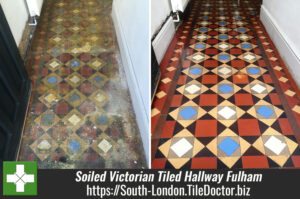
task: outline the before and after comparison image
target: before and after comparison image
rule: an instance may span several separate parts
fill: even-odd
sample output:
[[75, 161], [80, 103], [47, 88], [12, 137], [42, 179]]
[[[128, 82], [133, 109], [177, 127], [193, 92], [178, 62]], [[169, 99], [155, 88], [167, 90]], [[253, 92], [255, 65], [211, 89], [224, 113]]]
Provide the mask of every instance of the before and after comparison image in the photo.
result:
[[[207, 170], [214, 172], [234, 170], [245, 171], [249, 169], [256, 170], [297, 171], [300, 167], [300, 29], [298, 24], [300, 4], [297, 0], [90, 0], [0, 0], [0, 152], [1, 168], [6, 168], [5, 162], [35, 162], [37, 169], [56, 170], [98, 169], [159, 171], [180, 170]], [[26, 174], [23, 167], [20, 180], [24, 183], [17, 193], [24, 192], [24, 186], [34, 182], [24, 180], [21, 176]], [[12, 180], [3, 173], [3, 179], [18, 185], [18, 180]]]

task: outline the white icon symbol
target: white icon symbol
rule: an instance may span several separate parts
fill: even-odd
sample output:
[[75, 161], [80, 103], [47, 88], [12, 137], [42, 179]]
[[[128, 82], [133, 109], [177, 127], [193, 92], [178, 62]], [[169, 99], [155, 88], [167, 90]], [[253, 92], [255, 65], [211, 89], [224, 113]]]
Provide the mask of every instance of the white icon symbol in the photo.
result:
[[33, 183], [34, 181], [34, 175], [32, 174], [26, 174], [24, 171], [24, 165], [16, 165], [16, 173], [14, 174], [8, 174], [7, 177], [7, 183], [12, 183], [16, 184], [16, 192], [24, 192], [24, 187], [26, 183]]

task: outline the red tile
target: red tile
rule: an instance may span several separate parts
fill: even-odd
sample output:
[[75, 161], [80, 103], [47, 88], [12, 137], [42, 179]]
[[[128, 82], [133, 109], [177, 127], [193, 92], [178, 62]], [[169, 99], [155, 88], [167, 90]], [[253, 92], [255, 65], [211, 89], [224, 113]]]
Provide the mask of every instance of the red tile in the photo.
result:
[[286, 118], [279, 118], [278, 121], [283, 134], [286, 135], [292, 135], [294, 134], [292, 128], [291, 128], [289, 120]]
[[263, 77], [265, 83], [273, 83], [273, 81], [270, 75], [268, 74], [264, 74]]
[[70, 54], [66, 53], [65, 53], [60, 56], [60, 60], [64, 62], [70, 60]]
[[242, 50], [237, 48], [232, 48], [234, 49], [230, 49], [230, 54], [237, 55], [241, 55], [242, 54]]
[[86, 102], [88, 101], [84, 102], [80, 105], [80, 109], [81, 113], [85, 115], [89, 113], [91, 113], [95, 111], [95, 104], [92, 102]]
[[238, 39], [229, 39], [229, 43], [232, 44], [239, 44], [240, 42], [240, 40]]
[[198, 120], [196, 121], [195, 136], [198, 137], [210, 137], [217, 136], [217, 120]]
[[257, 61], [259, 66], [261, 67], [265, 67], [266, 65], [265, 61], [263, 60], [259, 60]]
[[83, 67], [82, 69], [81, 67], [80, 73], [81, 71], [81, 75], [85, 76], [89, 76], [92, 75], [92, 69], [88, 67]]
[[61, 93], [65, 94], [69, 92], [69, 85], [65, 83], [61, 83], [60, 82], [58, 90], [60, 94]]
[[242, 160], [243, 168], [269, 168], [268, 161], [266, 156], [242, 156]]
[[196, 158], [192, 158], [191, 167], [191, 169], [216, 169], [217, 167], [217, 158], [215, 157], [194, 157]]
[[216, 39], [207, 39], [206, 42], [208, 44], [217, 44], [218, 42], [218, 40]]
[[177, 84], [181, 84], [179, 85], [184, 84], [186, 83], [187, 76], [183, 75], [180, 75], [178, 79], [178, 80]]
[[237, 106], [252, 105], [253, 105], [253, 101], [252, 96], [251, 94], [243, 93], [239, 93], [234, 95], [235, 99], [235, 103]]
[[66, 103], [57, 103], [56, 106], [56, 114], [67, 114], [69, 111], [69, 105]]
[[245, 62], [242, 60], [232, 60], [231, 63], [232, 68], [233, 67], [240, 68], [245, 67]]
[[43, 103], [38, 103], [35, 105], [34, 114], [38, 115], [42, 113], [43, 111]]
[[96, 138], [97, 134], [96, 136], [96, 129], [92, 126], [84, 125], [81, 130], [80, 135], [82, 138], [87, 139], [92, 139]]
[[269, 96], [273, 105], [281, 105], [281, 102], [277, 93], [270, 93]]
[[173, 107], [179, 107], [180, 106], [182, 101], [183, 95], [179, 94], [174, 94], [176, 95], [173, 95], [172, 101], [170, 106]]
[[291, 157], [294, 165], [294, 167], [300, 168], [300, 156], [293, 156]]
[[217, 67], [218, 65], [218, 61], [216, 60], [205, 60], [204, 63], [204, 67]]
[[164, 124], [163, 130], [161, 136], [161, 138], [171, 138], [173, 135], [173, 133], [176, 121], [166, 121]]
[[257, 119], [239, 119], [238, 121], [238, 125], [239, 135], [242, 136], [249, 136], [260, 135], [260, 130]]
[[186, 68], [190, 66], [191, 65], [191, 61], [190, 60], [186, 60], [184, 61], [182, 66], [184, 67], [182, 68]]
[[93, 85], [90, 83], [83, 83], [81, 86], [81, 92], [84, 93], [89, 94], [93, 92]]
[[217, 75], [203, 75], [202, 78], [202, 83], [205, 84], [216, 84], [218, 81]]
[[214, 55], [218, 54], [218, 50], [214, 48], [209, 48], [211, 49], [207, 49], [205, 50], [205, 54], [210, 55]]
[[200, 95], [199, 104], [201, 106], [216, 106], [218, 103], [218, 95], [216, 94], [202, 94]]
[[249, 83], [248, 78], [248, 76], [247, 75], [243, 75], [239, 74], [237, 75], [233, 75], [233, 83], [238, 84], [248, 84]]
[[155, 159], [152, 161], [152, 165], [151, 169], [164, 169], [165, 168], [166, 160], [165, 158], [158, 158], [160, 159]]
[[90, 60], [91, 58], [90, 54], [84, 54], [86, 53], [80, 55], [80, 60], [85, 61], [85, 62]]

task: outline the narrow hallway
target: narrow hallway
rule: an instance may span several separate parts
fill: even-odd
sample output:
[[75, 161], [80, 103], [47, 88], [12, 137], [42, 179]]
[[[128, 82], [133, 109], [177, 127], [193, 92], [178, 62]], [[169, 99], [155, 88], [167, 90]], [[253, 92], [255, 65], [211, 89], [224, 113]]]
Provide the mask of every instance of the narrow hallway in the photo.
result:
[[240, 1], [240, 6], [236, 0], [201, 0], [191, 2], [183, 22], [178, 29], [160, 66], [162, 76], [152, 106], [152, 168], [161, 169], [175, 168], [196, 169], [249, 168], [287, 168], [300, 167], [300, 92], [264, 28], [259, 18], [260, 4], [255, 1]]
[[146, 163], [139, 131], [137, 126], [123, 69], [119, 67], [119, 51], [111, 18], [112, 0], [46, 0], [43, 8], [42, 15], [35, 33], [29, 59], [27, 63], [27, 69], [33, 84], [33, 90], [31, 96], [31, 105], [29, 109], [19, 155], [19, 161], [37, 161], [39, 168], [146, 168]]

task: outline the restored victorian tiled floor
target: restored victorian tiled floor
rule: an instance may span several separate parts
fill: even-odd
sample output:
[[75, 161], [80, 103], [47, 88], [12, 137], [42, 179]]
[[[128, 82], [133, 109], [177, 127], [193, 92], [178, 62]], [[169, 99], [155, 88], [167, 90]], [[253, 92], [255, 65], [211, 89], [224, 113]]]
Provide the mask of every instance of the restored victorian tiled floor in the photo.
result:
[[19, 155], [19, 160], [37, 161], [39, 168], [142, 168], [146, 166], [142, 145], [124, 75], [118, 64], [118, 46], [116, 42], [113, 25], [110, 17], [112, 0], [46, 0], [34, 38], [29, 60], [27, 66], [33, 85], [33, 90], [31, 98], [31, 103]]
[[189, 12], [177, 32], [161, 64], [162, 77], [152, 108], [152, 168], [189, 168], [196, 169], [207, 168], [211, 169], [222, 168], [273, 168], [300, 167], [300, 127], [300, 93], [275, 48], [259, 19], [259, 5], [252, 1], [241, 1], [241, 6], [234, 0], [196, 0], [191, 2]]

